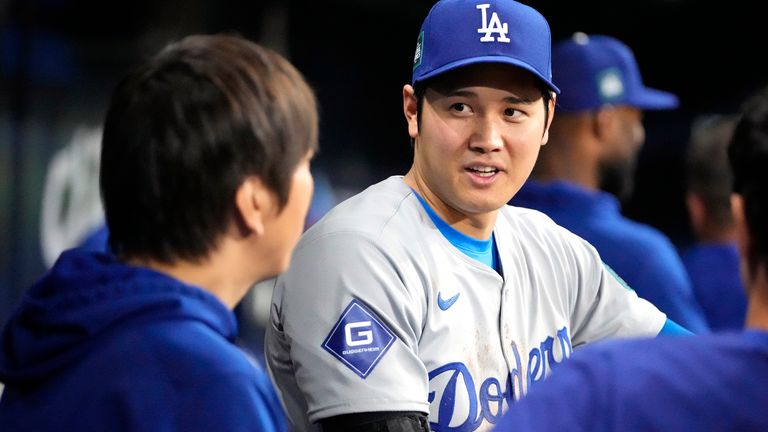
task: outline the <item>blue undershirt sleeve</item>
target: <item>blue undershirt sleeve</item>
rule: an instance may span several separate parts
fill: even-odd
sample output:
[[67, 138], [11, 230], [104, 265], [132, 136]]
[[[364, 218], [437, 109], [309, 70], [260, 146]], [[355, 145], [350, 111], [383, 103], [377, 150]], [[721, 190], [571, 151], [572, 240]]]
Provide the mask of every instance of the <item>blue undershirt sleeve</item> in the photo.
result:
[[668, 318], [657, 336], [687, 336], [694, 335], [694, 333], [685, 328], [673, 321]]

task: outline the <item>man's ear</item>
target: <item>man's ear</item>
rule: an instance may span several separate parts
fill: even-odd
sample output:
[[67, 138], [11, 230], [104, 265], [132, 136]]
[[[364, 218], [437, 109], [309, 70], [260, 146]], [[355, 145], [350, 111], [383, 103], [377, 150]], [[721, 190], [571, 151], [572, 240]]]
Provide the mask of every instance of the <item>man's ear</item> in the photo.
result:
[[598, 139], [602, 141], [610, 138], [616, 126], [617, 116], [616, 110], [609, 106], [605, 106], [598, 109], [593, 116], [593, 133]]
[[260, 237], [264, 235], [266, 221], [275, 208], [277, 203], [275, 195], [263, 182], [258, 176], [248, 176], [240, 185], [237, 189], [235, 195], [235, 204], [239, 214], [239, 218], [245, 228]]
[[414, 139], [418, 136], [418, 122], [417, 101], [414, 89], [411, 85], [406, 84], [403, 88], [402, 96], [403, 98], [403, 111], [408, 124], [408, 128], [409, 136]]

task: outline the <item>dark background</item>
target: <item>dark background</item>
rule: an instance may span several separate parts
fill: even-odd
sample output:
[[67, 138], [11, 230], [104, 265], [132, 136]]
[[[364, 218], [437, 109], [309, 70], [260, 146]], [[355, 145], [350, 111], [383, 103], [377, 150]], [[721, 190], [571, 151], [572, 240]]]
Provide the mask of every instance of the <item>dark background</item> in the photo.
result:
[[[416, 34], [433, 1], [373, 0], [286, 1], [140, 0], [117, 2], [89, 0], [0, 0], [0, 234], [0, 323], [26, 287], [49, 266], [41, 253], [42, 194], [53, 156], [72, 145], [77, 127], [99, 128], [112, 85], [127, 68], [151, 56], [166, 43], [191, 33], [233, 31], [281, 51], [301, 70], [316, 89], [321, 107], [321, 150], [314, 167], [326, 175], [339, 199], [389, 175], [405, 173], [410, 161], [410, 147], [401, 109], [401, 86], [409, 80]], [[611, 34], [633, 47], [647, 85], [675, 92], [683, 104], [677, 111], [646, 113], [647, 143], [641, 153], [635, 196], [624, 205], [626, 214], [664, 230], [681, 249], [691, 240], [683, 200], [683, 160], [690, 122], [700, 114], [733, 112], [747, 95], [768, 82], [768, 72], [761, 58], [764, 22], [749, 1], [726, 2], [682, 0], [606, 1], [552, 1], [524, 1], [547, 16], [555, 40], [577, 31]], [[77, 209], [77, 201], [69, 197], [53, 217], [62, 219], [62, 226], [76, 226], [67, 206]]]

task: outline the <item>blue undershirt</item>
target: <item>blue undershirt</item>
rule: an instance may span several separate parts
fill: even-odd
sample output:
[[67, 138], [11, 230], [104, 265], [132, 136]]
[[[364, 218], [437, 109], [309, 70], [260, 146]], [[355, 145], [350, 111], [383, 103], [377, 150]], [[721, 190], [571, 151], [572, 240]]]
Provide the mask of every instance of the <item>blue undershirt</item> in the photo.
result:
[[443, 220], [414, 189], [414, 194], [418, 199], [432, 221], [444, 237], [454, 246], [467, 256], [476, 260], [492, 268], [499, 273], [499, 262], [495, 239], [493, 235], [488, 240], [479, 240], [466, 235], [455, 229]]

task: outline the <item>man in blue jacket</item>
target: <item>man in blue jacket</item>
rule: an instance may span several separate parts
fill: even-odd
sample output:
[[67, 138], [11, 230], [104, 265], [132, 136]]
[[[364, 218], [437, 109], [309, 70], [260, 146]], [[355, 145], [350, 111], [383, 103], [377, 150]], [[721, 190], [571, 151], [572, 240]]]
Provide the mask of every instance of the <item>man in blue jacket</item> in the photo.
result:
[[631, 220], [621, 215], [618, 197], [630, 192], [637, 153], [646, 138], [641, 116], [644, 110], [672, 109], [678, 105], [677, 97], [670, 93], [646, 87], [642, 81], [637, 63], [629, 47], [613, 37], [576, 33], [571, 38], [555, 43], [552, 50], [553, 76], [562, 91], [550, 131], [548, 145], [543, 146], [532, 177], [509, 204], [537, 209], [549, 215], [554, 221], [587, 240], [598, 250], [602, 259], [642, 297], [654, 304], [671, 319], [694, 333], [708, 332], [708, 328], [703, 313], [694, 296], [689, 278], [676, 250], [668, 238], [655, 228]]
[[742, 331], [686, 337], [671, 337], [642, 340], [598, 343], [575, 352], [569, 361], [560, 365], [549, 378], [531, 389], [528, 395], [511, 408], [496, 430], [501, 431], [752, 431], [768, 431], [768, 391], [768, 247], [768, 169], [768, 87], [752, 98], [745, 106], [729, 148], [729, 158], [734, 180], [731, 199], [748, 301], [746, 329]]
[[63, 253], [51, 270], [30, 288], [0, 334], [0, 381], [6, 385], [0, 403], [0, 429], [10, 431], [281, 431], [287, 426], [279, 402], [265, 373], [255, 367], [233, 343], [238, 329], [232, 310], [254, 283], [286, 270], [292, 250], [302, 231], [314, 185], [308, 163], [317, 146], [317, 115], [314, 94], [297, 70], [278, 54], [234, 35], [187, 36], [127, 75], [114, 90], [106, 119], [101, 153], [100, 184], [112, 254], [78, 248]]
[[728, 166], [727, 151], [738, 117], [734, 115], [728, 116], [713, 115], [701, 118], [694, 122], [688, 144], [686, 169], [687, 185], [686, 203], [693, 233], [697, 240], [683, 252], [682, 259], [691, 280], [695, 295], [712, 330], [733, 330], [743, 327], [746, 312], [747, 300], [741, 279], [735, 229], [730, 202], [732, 175]]

